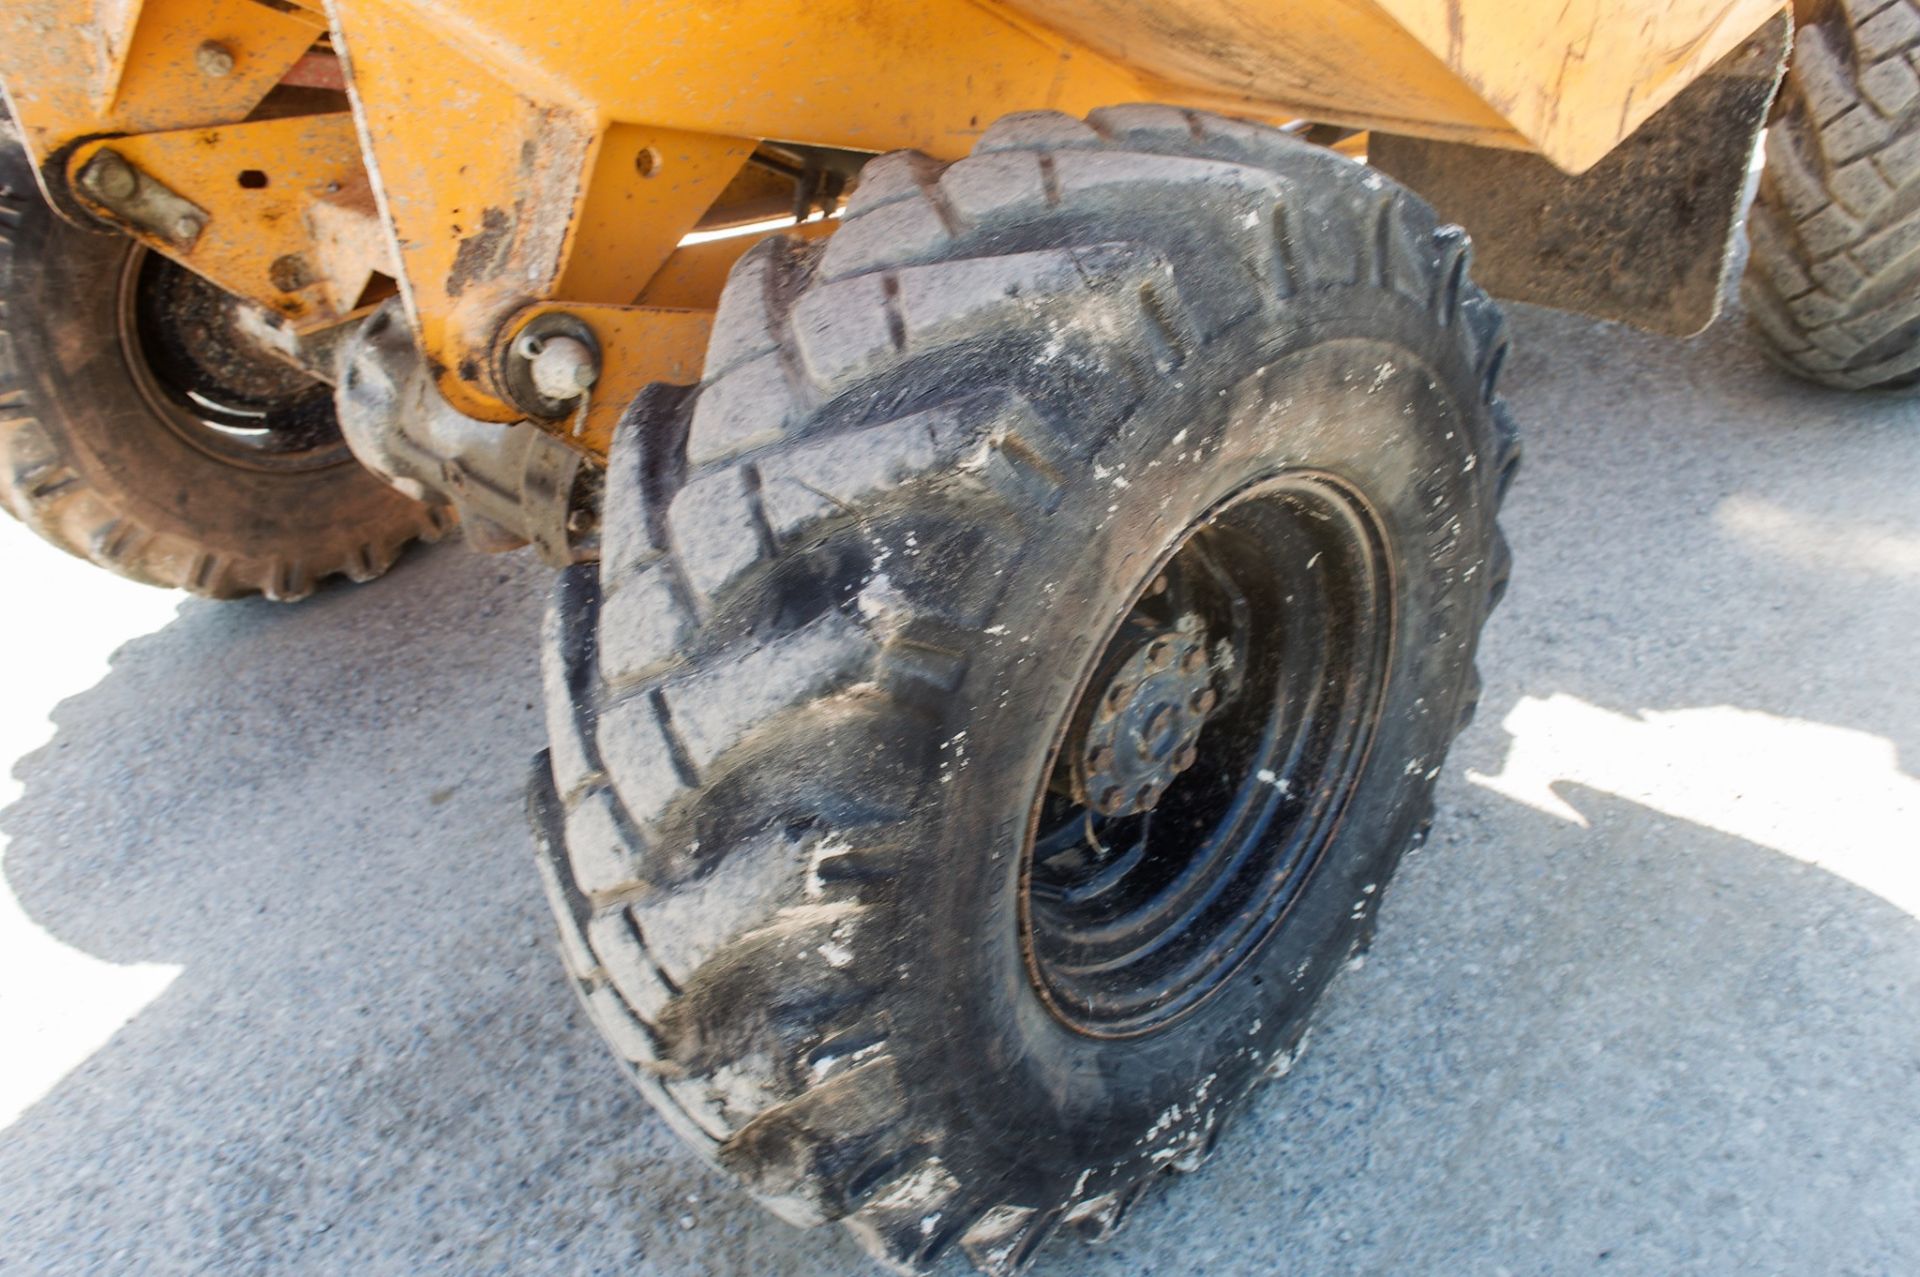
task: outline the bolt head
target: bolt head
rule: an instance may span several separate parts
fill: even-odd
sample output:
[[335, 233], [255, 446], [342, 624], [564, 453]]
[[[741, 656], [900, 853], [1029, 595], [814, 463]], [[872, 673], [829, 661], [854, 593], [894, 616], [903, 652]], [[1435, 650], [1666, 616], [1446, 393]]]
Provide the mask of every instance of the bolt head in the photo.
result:
[[1194, 711], [1201, 714], [1206, 714], [1211, 712], [1218, 702], [1217, 693], [1210, 687], [1206, 687], [1197, 692], [1192, 699], [1191, 704]]
[[227, 46], [217, 41], [209, 40], [201, 44], [196, 51], [195, 59], [197, 67], [204, 75], [214, 78], [222, 78], [232, 73], [235, 65], [235, 56]]
[[183, 213], [172, 224], [173, 237], [181, 241], [190, 242], [198, 238], [205, 227], [205, 220], [196, 213]]
[[80, 175], [81, 185], [104, 201], [111, 202], [127, 199], [134, 194], [138, 186], [138, 175], [117, 152], [104, 150], [95, 155], [86, 165]]
[[287, 254], [275, 259], [269, 267], [269, 280], [277, 290], [286, 293], [295, 292], [313, 282], [311, 272], [304, 258], [298, 254]]
[[1181, 667], [1183, 672], [1195, 673], [1205, 666], [1207, 661], [1206, 653], [1200, 645], [1194, 644], [1187, 648], [1182, 658]]

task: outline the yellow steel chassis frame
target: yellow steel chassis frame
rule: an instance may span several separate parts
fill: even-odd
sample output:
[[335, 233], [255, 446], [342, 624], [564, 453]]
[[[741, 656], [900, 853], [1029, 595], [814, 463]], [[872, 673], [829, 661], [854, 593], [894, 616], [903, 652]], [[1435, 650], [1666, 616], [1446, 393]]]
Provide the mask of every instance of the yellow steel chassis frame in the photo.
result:
[[[349, 319], [376, 271], [397, 281], [417, 338], [449, 402], [482, 420], [518, 420], [502, 378], [511, 338], [539, 313], [563, 309], [590, 327], [604, 355], [602, 376], [579, 420], [557, 427], [597, 453], [626, 401], [646, 382], [695, 380], [724, 273], [753, 237], [680, 244], [763, 139], [872, 151], [909, 147], [956, 158], [992, 120], [1013, 110], [1159, 101], [1271, 119], [1305, 118], [1539, 151], [1571, 171], [1587, 167], [1781, 6], [1776, 0], [791, 0], [8, 0], [0, 8], [0, 74], [11, 110], [56, 206], [102, 218], [306, 331]], [[78, 176], [106, 148], [201, 213], [185, 235], [131, 223], [90, 194]], [[255, 107], [318, 49], [335, 54], [352, 111], [274, 118]]]

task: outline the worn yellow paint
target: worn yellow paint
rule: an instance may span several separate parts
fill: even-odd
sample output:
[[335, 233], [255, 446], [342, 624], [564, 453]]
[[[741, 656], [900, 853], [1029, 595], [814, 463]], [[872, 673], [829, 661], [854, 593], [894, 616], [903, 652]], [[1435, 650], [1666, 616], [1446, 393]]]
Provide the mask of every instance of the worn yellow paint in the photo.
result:
[[[656, 3], [611, 38], [598, 0], [465, 0], [459, 6], [396, 0], [333, 0], [331, 10], [365, 128], [369, 165], [400, 245], [405, 296], [443, 393], [465, 412], [494, 420], [513, 418], [497, 374], [507, 316], [531, 300], [602, 302], [632, 298], [706, 210], [689, 197], [718, 177], [741, 149], [769, 137], [878, 150], [907, 145], [957, 156], [992, 119], [1017, 107], [1056, 105], [1075, 110], [1139, 95], [1137, 81], [1096, 57], [1080, 55], [1058, 38], [963, 0], [891, 6], [863, 0], [820, 0], [797, 25], [790, 3], [742, 0], [723, 15], [693, 0]], [[649, 134], [661, 139], [662, 178], [684, 169], [690, 182], [680, 193], [652, 197], [613, 227], [623, 195], [594, 196], [597, 171], [632, 187], [624, 161], [600, 156]]]
[[[495, 352], [507, 318], [528, 303], [555, 297], [569, 231], [584, 196], [600, 130], [592, 113], [502, 74], [479, 56], [444, 39], [438, 24], [355, 0], [334, 7], [348, 84], [358, 104], [365, 159], [397, 246], [403, 299], [423, 350], [435, 368], [438, 387], [456, 408], [484, 420], [511, 421], [520, 415], [504, 400]], [[636, 244], [649, 232], [635, 228]]]
[[[39, 159], [77, 138], [119, 132], [140, 166], [214, 214], [206, 235], [183, 260], [231, 288], [308, 320], [350, 306], [376, 256], [398, 276], [412, 326], [448, 400], [477, 418], [514, 420], [498, 372], [514, 329], [539, 307], [564, 307], [604, 330], [608, 364], [584, 437], [597, 441], [634, 377], [696, 377], [698, 338], [736, 247], [675, 248], [762, 139], [877, 151], [910, 146], [943, 158], [962, 155], [993, 120], [1011, 111], [1158, 101], [1273, 119], [1297, 118], [1536, 150], [1572, 171], [1588, 166], [1785, 2], [1781, 0], [1227, 0], [809, 0], [665, 0], [610, 6], [603, 0], [323, 0], [356, 110], [350, 175], [342, 122], [287, 144], [308, 149], [291, 191], [250, 203], [209, 185], [213, 151], [273, 135], [260, 124], [236, 125], [318, 34], [317, 0], [282, 9], [250, 0], [6, 0], [0, 11], [0, 76]], [[300, 241], [320, 278], [284, 295], [260, 274]], [[210, 38], [235, 52], [233, 73], [209, 77], [195, 53]], [[223, 132], [205, 156], [180, 139], [190, 127]], [[303, 164], [327, 167], [339, 189], [317, 193]]]
[[[363, 246], [357, 263], [337, 244], [325, 245], [333, 276], [325, 276], [316, 226], [330, 210], [340, 219], [354, 214], [354, 193], [364, 185], [357, 138], [350, 116], [337, 113], [145, 134], [84, 144], [71, 154], [68, 170], [76, 175], [97, 152], [108, 147], [208, 213], [207, 225], [188, 250], [129, 226], [128, 233], [230, 290], [301, 322], [334, 320], [349, 311], [372, 270], [388, 268], [384, 260], [366, 257], [380, 246]], [[75, 184], [75, 195], [104, 219], [114, 221], [112, 211], [93, 203], [84, 189]], [[297, 287], [279, 287], [276, 274], [282, 283], [299, 280]]]
[[[141, 133], [233, 122], [243, 118], [322, 32], [323, 24], [307, 12], [282, 12], [249, 0], [7, 0], [0, 7], [0, 72], [15, 119], [35, 156], [43, 160], [78, 137], [111, 133]], [[207, 42], [217, 43], [233, 56], [231, 71], [221, 76], [208, 75], [199, 65], [198, 50]]]
[[335, 0], [332, 6], [352, 45], [364, 29], [396, 23], [459, 47], [464, 57], [487, 64], [533, 99], [552, 102], [608, 119], [741, 137], [776, 138], [878, 151], [908, 146], [955, 157], [994, 119], [1012, 109], [1050, 107], [1076, 111], [1140, 97], [1140, 81], [1132, 73], [1002, 8], [965, 0], [810, 0], [802, 12], [789, 0], [659, 0], [610, 15], [604, 0]]

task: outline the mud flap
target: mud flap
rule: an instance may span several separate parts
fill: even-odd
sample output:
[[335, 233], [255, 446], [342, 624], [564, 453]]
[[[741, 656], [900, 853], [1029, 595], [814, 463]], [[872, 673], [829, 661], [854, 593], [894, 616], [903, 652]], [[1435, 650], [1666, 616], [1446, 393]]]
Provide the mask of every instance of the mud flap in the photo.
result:
[[1374, 133], [1369, 144], [1369, 161], [1431, 202], [1442, 217], [1466, 227], [1474, 239], [1476, 278], [1497, 297], [1544, 304], [1665, 334], [1690, 335], [1704, 329], [1718, 313], [1733, 241], [1745, 204], [1749, 162], [1784, 70], [1792, 23], [1784, 11], [1666, 105], [1590, 171], [1572, 177], [1536, 155]]

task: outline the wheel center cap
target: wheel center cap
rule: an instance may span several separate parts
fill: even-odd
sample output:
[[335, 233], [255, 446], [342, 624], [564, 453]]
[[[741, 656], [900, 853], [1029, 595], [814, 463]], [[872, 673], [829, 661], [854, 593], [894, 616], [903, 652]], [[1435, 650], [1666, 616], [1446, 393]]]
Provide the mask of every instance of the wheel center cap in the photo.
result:
[[1198, 737], [1219, 700], [1213, 685], [1216, 675], [1205, 633], [1197, 618], [1188, 614], [1170, 628], [1151, 633], [1130, 652], [1110, 677], [1095, 704], [1075, 760], [1076, 799], [1103, 816], [1122, 816], [1152, 809], [1174, 779], [1196, 761]]

